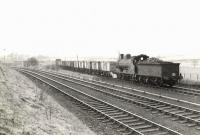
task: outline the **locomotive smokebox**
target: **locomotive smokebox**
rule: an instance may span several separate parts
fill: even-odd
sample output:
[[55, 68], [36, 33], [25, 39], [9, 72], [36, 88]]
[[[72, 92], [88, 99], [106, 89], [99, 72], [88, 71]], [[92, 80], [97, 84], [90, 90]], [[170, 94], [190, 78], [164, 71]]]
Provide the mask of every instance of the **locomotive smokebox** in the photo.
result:
[[131, 58], [131, 54], [126, 54], [126, 59], [130, 59]]

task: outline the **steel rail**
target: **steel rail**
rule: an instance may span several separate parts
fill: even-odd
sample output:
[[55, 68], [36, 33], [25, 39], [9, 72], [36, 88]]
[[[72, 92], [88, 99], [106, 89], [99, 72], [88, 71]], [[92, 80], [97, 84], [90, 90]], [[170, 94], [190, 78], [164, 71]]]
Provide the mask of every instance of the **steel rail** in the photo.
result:
[[[77, 81], [73, 81], [65, 78], [56, 76], [55, 74], [53, 75], [49, 72], [39, 71], [35, 71], [37, 72], [52, 76], [63, 80], [67, 81], [83, 86], [105, 94], [107, 94], [117, 98], [120, 99], [130, 102], [134, 103], [134, 104], [143, 106], [144, 107], [159, 111], [160, 112], [164, 112], [165, 114], [173, 116], [180, 119], [181, 120], [187, 120], [182, 122], [186, 123], [188, 122], [195, 123], [193, 124], [187, 124], [190, 126], [200, 125], [200, 115], [200, 111], [194, 110], [184, 107], [172, 104], [158, 100], [149, 98], [139, 95], [134, 94], [129, 92], [121, 91], [117, 89], [112, 88], [100, 85], [90, 82], [84, 81], [79, 79], [73, 78], [73, 79]], [[89, 86], [82, 83], [78, 83], [77, 80], [83, 82], [97, 86], [99, 86], [104, 88], [112, 90], [112, 93], [110, 93], [106, 91]], [[121, 94], [126, 94], [126, 95], [135, 97], [141, 100], [142, 98], [142, 101], [137, 101], [133, 100], [133, 99], [118, 95], [119, 94], [113, 94], [113, 91], [123, 93]], [[194, 118], [189, 118], [192, 116], [197, 116]], [[145, 102], [145, 103], [142, 102], [146, 101]], [[189, 116], [188, 114], [189, 112]], [[199, 120], [197, 120], [198, 118]], [[147, 101], [149, 102], [146, 102]], [[185, 115], [187, 116], [184, 116]]]
[[[177, 86], [175, 86], [171, 87], [176, 89], [174, 90], [177, 91], [184, 93], [188, 93], [193, 95], [200, 96], [200, 90], [196, 89], [183, 87]], [[172, 90], [173, 90], [174, 89], [172, 89]]]
[[[75, 98], [71, 95], [60, 89], [59, 89], [46, 81], [45, 81], [40, 78], [36, 76], [39, 76], [45, 78], [59, 85], [63, 86], [87, 97], [93, 100], [92, 102], [86, 103], [83, 101], [80, 102], [85, 105], [103, 115], [106, 117], [107, 117], [108, 121], [112, 120], [119, 124], [130, 131], [128, 134], [136, 133], [140, 135], [144, 135], [149, 132], [153, 132], [154, 130], [157, 131], [157, 129], [155, 129], [155, 127], [159, 128], [160, 133], [156, 132], [155, 134], [156, 135], [162, 134], [164, 135], [165, 133], [168, 134], [177, 135], [181, 135], [181, 134], [168, 128], [143, 118], [142, 117], [127, 111], [102, 100], [96, 98], [85, 93], [80, 91], [81, 90], [76, 89], [52, 79], [31, 71], [24, 71], [20, 70], [20, 72], [27, 74], [35, 78], [40, 80], [40, 81], [44, 82], [49, 85], [64, 93], [77, 100], [80, 101], [79, 99]], [[146, 126], [150, 124], [151, 125], [149, 128], [153, 127], [152, 131], [151, 129], [147, 130], [138, 130], [141, 128], [145, 128], [145, 126], [138, 128], [135, 129], [131, 127], [131, 123], [129, 123], [130, 121], [123, 122], [123, 118], [124, 120], [126, 118], [135, 118], [135, 120], [138, 119], [141, 121], [142, 121], [147, 124]], [[109, 109], [113, 108], [113, 110], [116, 110], [120, 112], [124, 112], [120, 115], [119, 115], [115, 113], [109, 113], [109, 111], [107, 111], [105, 107], [106, 107]], [[135, 123], [132, 123], [132, 127], [134, 124]], [[97, 106], [99, 105], [104, 105], [102, 106]], [[36, 75], [31, 75], [34, 74]], [[137, 125], [136, 122], [135, 124]], [[121, 121], [120, 119], [121, 117]], [[152, 135], [154, 135], [153, 133]], [[94, 101], [96, 102], [93, 102]], [[102, 110], [104, 111], [101, 111]], [[125, 115], [122, 115], [123, 114]]]
[[[145, 92], [145, 94], [157, 97], [166, 99], [178, 102], [180, 102], [192, 105], [199, 107], [200, 107], [200, 104], [187, 101], [183, 100], [170, 97], [161, 95], [162, 94], [157, 94], [144, 91], [145, 90], [138, 89], [127, 87], [122, 86], [118, 85], [105, 82], [101, 81], [94, 80], [90, 80], [90, 81], [103, 84], [104, 85], [108, 85], [108, 86], [120, 88], [129, 90], [144, 94]], [[63, 76], [63, 77], [67, 77], [66, 76], [73, 78], [72, 77], [66, 74], [55, 72], [53, 73], [55, 74], [59, 74]], [[86, 81], [85, 79], [84, 81]], [[78, 80], [78, 77], [77, 78]]]
[[[99, 85], [99, 83], [103, 85], [103, 86], [107, 85], [112, 87], [111, 88], [115, 87], [118, 88], [125, 89], [137, 92], [143, 94], [145, 94], [153, 96], [160, 98], [162, 98], [174, 101], [181, 103], [181, 102], [184, 103], [191, 105], [193, 105], [199, 107], [200, 107], [200, 104], [187, 101], [183, 100], [170, 97], [161, 95], [162, 94], [157, 94], [144, 91], [145, 90], [138, 89], [127, 87], [122, 86], [109, 83], [101, 81], [93, 80], [88, 80], [88, 82], [91, 81], [94, 83], [98, 83]], [[66, 74], [55, 72], [50, 72], [55, 74], [58, 75], [58, 74], [64, 77], [68, 77], [67, 76], [72, 79], [74, 78], [74, 79], [76, 78], [72, 77]], [[77, 79], [81, 80], [82, 79], [78, 78], [77, 76], [76, 80]], [[39, 70], [45, 72], [47, 71]], [[85, 80], [83, 80], [82, 78], [83, 81], [87, 81]], [[22, 69], [24, 69], [23, 67]]]

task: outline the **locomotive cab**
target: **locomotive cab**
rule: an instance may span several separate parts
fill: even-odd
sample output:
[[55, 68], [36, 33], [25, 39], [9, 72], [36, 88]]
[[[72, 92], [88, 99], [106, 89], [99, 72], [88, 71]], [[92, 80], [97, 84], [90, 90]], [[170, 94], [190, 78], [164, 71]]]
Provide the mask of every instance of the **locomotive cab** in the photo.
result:
[[139, 54], [141, 55], [135, 56], [132, 57], [133, 60], [133, 64], [135, 64], [140, 61], [144, 61], [148, 59], [150, 57], [144, 54]]

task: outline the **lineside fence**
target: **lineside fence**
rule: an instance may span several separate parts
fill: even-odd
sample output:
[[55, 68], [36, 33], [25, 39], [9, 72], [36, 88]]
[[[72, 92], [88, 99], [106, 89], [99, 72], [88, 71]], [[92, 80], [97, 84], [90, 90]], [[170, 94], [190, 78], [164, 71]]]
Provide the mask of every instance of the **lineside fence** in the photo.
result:
[[180, 72], [182, 75], [184, 80], [187, 80], [196, 81], [200, 82], [200, 67], [180, 67]]

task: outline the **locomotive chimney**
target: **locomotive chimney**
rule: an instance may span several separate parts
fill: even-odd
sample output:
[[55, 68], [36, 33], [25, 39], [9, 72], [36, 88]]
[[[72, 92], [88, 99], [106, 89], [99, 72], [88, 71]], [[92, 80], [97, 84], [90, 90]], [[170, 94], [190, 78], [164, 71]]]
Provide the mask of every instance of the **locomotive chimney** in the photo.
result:
[[124, 54], [120, 54], [120, 59], [124, 59]]

